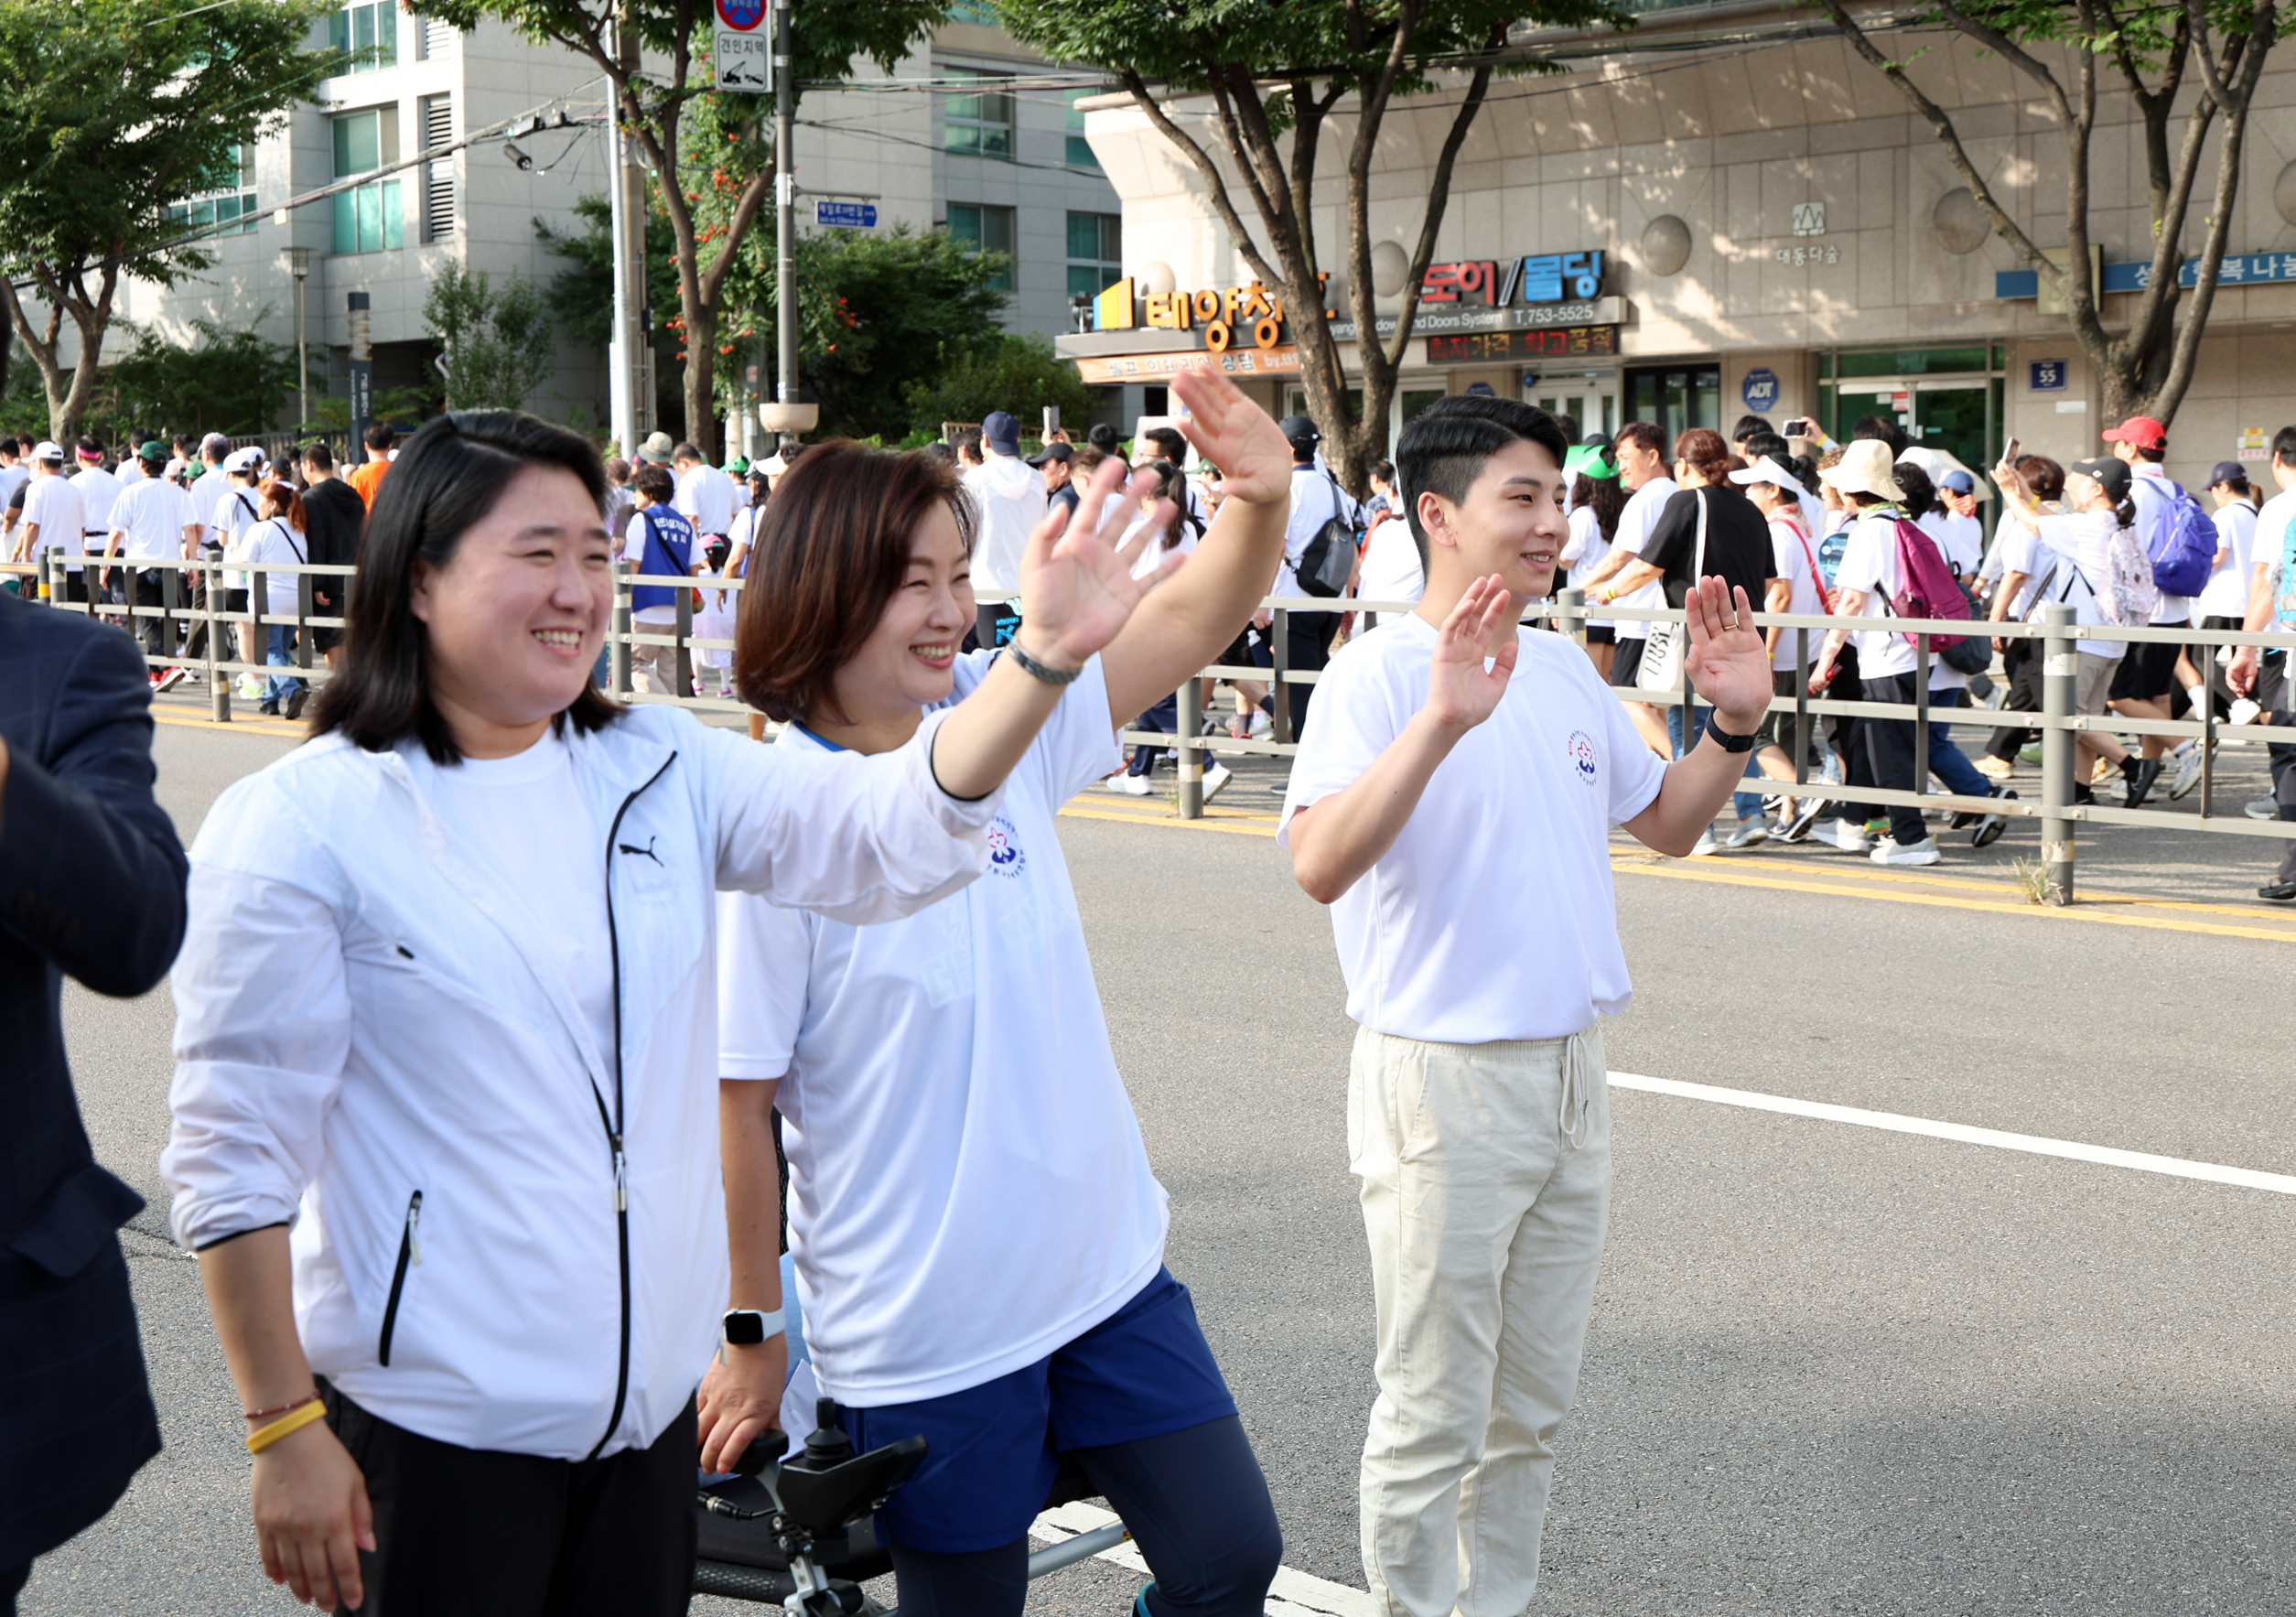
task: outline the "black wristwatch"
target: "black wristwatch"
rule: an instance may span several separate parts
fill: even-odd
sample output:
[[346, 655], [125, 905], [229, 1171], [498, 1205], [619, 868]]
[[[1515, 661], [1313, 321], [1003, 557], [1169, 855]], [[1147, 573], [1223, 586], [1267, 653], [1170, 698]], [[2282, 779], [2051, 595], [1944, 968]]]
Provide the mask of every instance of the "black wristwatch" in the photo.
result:
[[1722, 729], [1709, 718], [1706, 727], [1706, 734], [1719, 742], [1727, 753], [1739, 754], [1750, 752], [1756, 749], [1756, 735], [1733, 735]]

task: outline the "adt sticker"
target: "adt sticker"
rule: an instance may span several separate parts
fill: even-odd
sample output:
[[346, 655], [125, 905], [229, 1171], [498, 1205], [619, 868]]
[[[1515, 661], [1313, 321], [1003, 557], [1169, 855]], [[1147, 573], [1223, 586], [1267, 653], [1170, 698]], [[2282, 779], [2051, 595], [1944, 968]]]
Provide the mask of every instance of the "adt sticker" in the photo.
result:
[[1768, 413], [1777, 406], [1781, 393], [1781, 383], [1775, 372], [1767, 368], [1757, 368], [1747, 372], [1741, 385], [1741, 394], [1746, 409], [1755, 413]]
[[1598, 771], [1596, 748], [1590, 737], [1585, 731], [1574, 730], [1568, 738], [1567, 750], [1577, 777], [1590, 787], [1596, 782]]

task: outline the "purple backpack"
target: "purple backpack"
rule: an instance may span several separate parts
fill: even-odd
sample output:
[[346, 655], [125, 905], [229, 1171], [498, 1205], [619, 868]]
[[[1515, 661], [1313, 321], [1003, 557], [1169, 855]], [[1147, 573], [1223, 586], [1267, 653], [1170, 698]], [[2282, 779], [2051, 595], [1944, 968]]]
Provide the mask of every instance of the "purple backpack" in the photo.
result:
[[[1970, 614], [1969, 599], [1932, 537], [1913, 522], [1901, 515], [1894, 523], [1900, 591], [1892, 605], [1897, 616], [1911, 619], [1968, 620]], [[1992, 646], [1984, 637], [1938, 633], [1928, 636], [1931, 650], [1958, 672], [1975, 674], [1989, 664]], [[1908, 641], [1917, 642], [1920, 637], [1909, 634]]]

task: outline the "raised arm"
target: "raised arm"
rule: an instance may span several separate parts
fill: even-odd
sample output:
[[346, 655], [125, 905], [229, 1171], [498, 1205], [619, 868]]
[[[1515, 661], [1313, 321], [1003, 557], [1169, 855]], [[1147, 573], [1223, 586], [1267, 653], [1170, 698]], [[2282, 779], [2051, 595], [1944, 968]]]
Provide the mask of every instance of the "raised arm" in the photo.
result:
[[1102, 655], [1113, 724], [1119, 726], [1170, 694], [1230, 644], [1251, 619], [1282, 558], [1289, 506], [1291, 449], [1274, 422], [1219, 372], [1191, 371], [1179, 373], [1171, 384], [1189, 411], [1180, 428], [1222, 474], [1223, 502], [1183, 573], [1150, 595]]
[[[1508, 685], [1520, 649], [1513, 634], [1514, 601], [1495, 576], [1472, 582], [1440, 629], [1431, 664], [1428, 696], [1421, 709], [1359, 778], [1343, 789], [1294, 812], [1287, 829], [1297, 882], [1315, 900], [1328, 905], [1345, 894], [1392, 846], [1415, 810], [1432, 775], [1464, 735], [1491, 716]], [[1486, 669], [1486, 646], [1502, 635], [1503, 639]]]

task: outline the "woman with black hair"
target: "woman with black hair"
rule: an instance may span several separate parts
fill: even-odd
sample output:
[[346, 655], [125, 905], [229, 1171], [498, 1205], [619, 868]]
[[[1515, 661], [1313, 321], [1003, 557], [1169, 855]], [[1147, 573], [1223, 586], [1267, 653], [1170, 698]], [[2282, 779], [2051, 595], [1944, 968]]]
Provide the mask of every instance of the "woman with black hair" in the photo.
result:
[[1019, 650], [881, 758], [760, 747], [671, 706], [619, 706], [589, 681], [613, 602], [602, 466], [586, 440], [536, 418], [503, 411], [436, 418], [405, 445], [372, 505], [341, 672], [318, 696], [311, 741], [224, 793], [193, 845], [189, 936], [178, 965], [173, 1134], [163, 1159], [178, 1238], [195, 1252], [248, 1423], [255, 1521], [264, 1569], [304, 1601], [372, 1612], [683, 1613], [694, 1574], [695, 1390], [717, 1342], [728, 1282], [714, 1087], [715, 892], [737, 889], [861, 923], [900, 917], [963, 886], [988, 865], [1002, 785], [1061, 697], [1143, 597], [1124, 559], [1094, 534], [1035, 535], [1022, 562], [1029, 619]]

